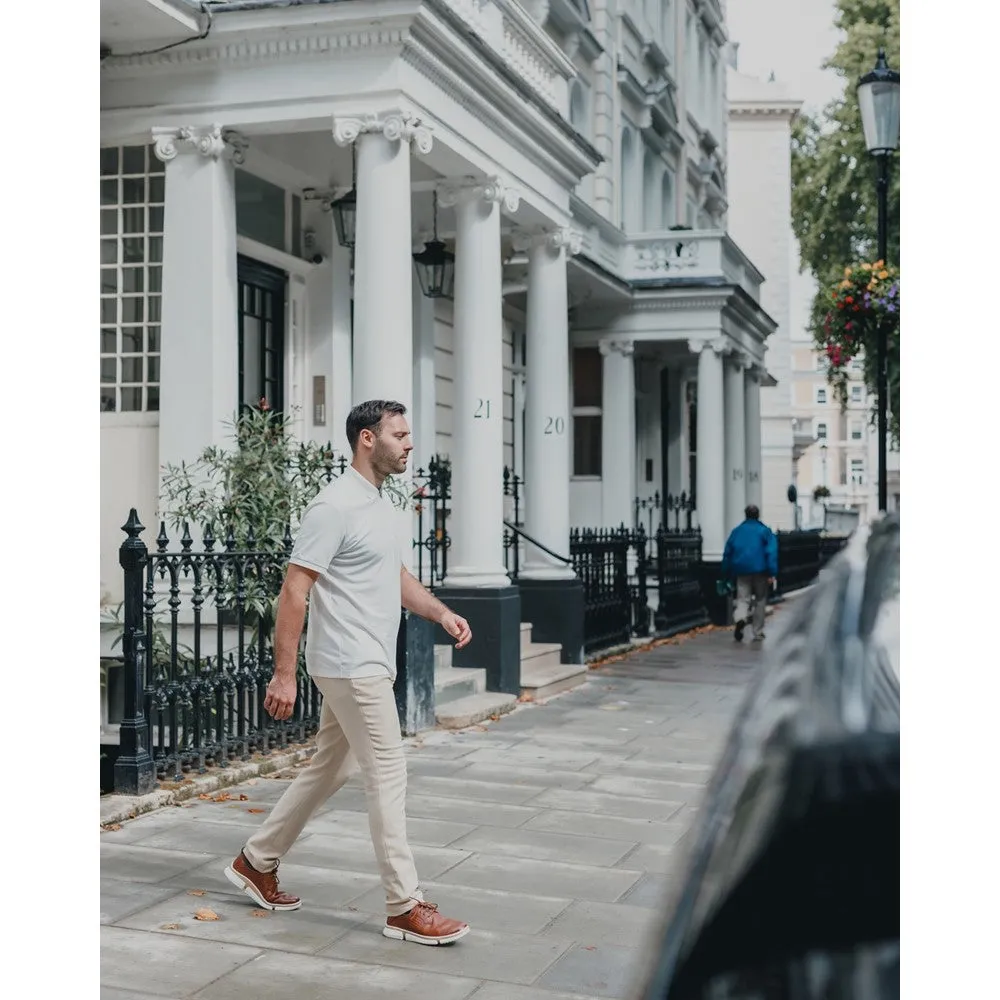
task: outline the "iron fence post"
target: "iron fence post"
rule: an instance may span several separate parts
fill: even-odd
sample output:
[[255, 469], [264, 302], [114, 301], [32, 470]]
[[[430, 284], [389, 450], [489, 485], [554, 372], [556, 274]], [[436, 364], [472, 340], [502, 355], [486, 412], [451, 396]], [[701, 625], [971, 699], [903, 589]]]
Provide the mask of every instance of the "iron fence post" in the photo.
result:
[[126, 523], [122, 528], [127, 537], [120, 547], [119, 561], [123, 571], [124, 630], [123, 649], [124, 712], [120, 728], [119, 754], [114, 765], [114, 789], [117, 794], [142, 795], [156, 789], [155, 769], [148, 745], [149, 736], [148, 724], [143, 711], [144, 665], [147, 638], [143, 626], [143, 574], [147, 563], [148, 549], [138, 535], [145, 529], [139, 520], [136, 509], [132, 508]]

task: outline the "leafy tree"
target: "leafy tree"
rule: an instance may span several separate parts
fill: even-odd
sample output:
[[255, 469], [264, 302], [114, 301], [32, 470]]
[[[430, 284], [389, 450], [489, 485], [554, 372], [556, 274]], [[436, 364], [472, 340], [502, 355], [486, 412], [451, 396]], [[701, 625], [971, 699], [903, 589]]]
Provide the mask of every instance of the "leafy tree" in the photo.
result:
[[[792, 203], [793, 229], [799, 242], [803, 269], [812, 273], [820, 287], [812, 305], [811, 326], [821, 344], [823, 321], [829, 309], [829, 289], [843, 276], [845, 267], [864, 261], [874, 262], [877, 256], [877, 208], [874, 158], [867, 152], [856, 94], [857, 80], [873, 68], [878, 48], [884, 46], [890, 67], [899, 71], [900, 0], [836, 0], [836, 26], [844, 33], [839, 46], [823, 67], [834, 69], [843, 79], [843, 94], [816, 116], [801, 115], [792, 126]], [[887, 263], [898, 268], [900, 263], [899, 226], [899, 156], [893, 164], [888, 202]], [[866, 381], [874, 397], [874, 365], [865, 365]], [[893, 428], [898, 435], [898, 408], [893, 407]], [[898, 374], [890, 370], [890, 383], [897, 384]]]

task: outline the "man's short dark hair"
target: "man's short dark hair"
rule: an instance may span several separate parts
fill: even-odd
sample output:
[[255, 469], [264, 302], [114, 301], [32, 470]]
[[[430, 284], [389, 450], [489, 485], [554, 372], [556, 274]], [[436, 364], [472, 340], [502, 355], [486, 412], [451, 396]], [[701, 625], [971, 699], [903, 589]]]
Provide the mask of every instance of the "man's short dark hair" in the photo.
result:
[[750, 504], [745, 509], [745, 515], [746, 519], [755, 520], [759, 520], [760, 514], [759, 508], [755, 504]]
[[361, 431], [367, 429], [371, 431], [377, 435], [382, 421], [386, 416], [405, 415], [407, 411], [405, 405], [397, 401], [376, 399], [363, 402], [353, 407], [346, 420], [346, 435], [353, 455], [356, 451]]

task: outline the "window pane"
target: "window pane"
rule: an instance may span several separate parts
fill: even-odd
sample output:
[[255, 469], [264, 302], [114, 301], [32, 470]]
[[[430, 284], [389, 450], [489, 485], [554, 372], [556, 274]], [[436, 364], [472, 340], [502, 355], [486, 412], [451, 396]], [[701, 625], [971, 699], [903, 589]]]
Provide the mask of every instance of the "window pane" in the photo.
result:
[[165, 178], [161, 176], [159, 177], [151, 177], [149, 180], [149, 201], [152, 203], [160, 203], [164, 202], [164, 184]]
[[114, 385], [116, 381], [116, 369], [117, 363], [116, 358], [100, 358], [100, 380], [102, 384], [109, 384]]
[[115, 329], [101, 328], [100, 332], [101, 346], [101, 353], [115, 354], [117, 348], [117, 334]]
[[161, 318], [161, 300], [160, 296], [149, 296], [147, 300], [147, 321], [155, 322], [159, 322]]
[[235, 170], [236, 217], [238, 233], [280, 250], [285, 250], [285, 190], [243, 170]]
[[127, 263], [143, 263], [145, 256], [145, 240], [141, 237], [129, 237], [122, 240], [123, 254], [123, 260]]
[[101, 324], [113, 324], [117, 322], [117, 299], [113, 298], [106, 298], [101, 300]]
[[161, 207], [151, 207], [149, 210], [149, 232], [154, 233], [163, 233], [164, 209]]
[[118, 291], [117, 268], [102, 268], [100, 274], [100, 292], [103, 294], [114, 294]]
[[160, 350], [160, 326], [151, 326], [147, 328], [147, 351], [153, 353], [158, 353]]
[[152, 144], [148, 148], [148, 165], [149, 173], [154, 174], [162, 174], [165, 168], [165, 164], [155, 156], [154, 147]]
[[115, 179], [111, 180], [104, 180], [100, 182], [101, 202], [102, 205], [116, 205], [118, 202], [118, 181]]
[[122, 210], [122, 233], [142, 233], [145, 229], [145, 210], [141, 207], [137, 208], [127, 208]]
[[102, 389], [100, 395], [101, 399], [100, 406], [101, 412], [114, 412], [116, 408], [115, 405], [115, 390], [112, 388], [108, 389]]
[[118, 213], [117, 209], [102, 209], [100, 215], [101, 235], [109, 235], [118, 233]]
[[146, 389], [147, 397], [147, 403], [146, 410], [155, 412], [159, 410], [159, 388], [155, 386]]
[[601, 476], [602, 457], [601, 450], [601, 416], [596, 415], [574, 416], [574, 463], [573, 474], [580, 476]]
[[140, 411], [142, 402], [142, 387], [124, 388], [121, 391], [121, 410], [125, 412]]
[[119, 152], [117, 147], [103, 148], [100, 151], [100, 172], [102, 176], [112, 176], [118, 173]]
[[146, 183], [144, 178], [127, 178], [122, 181], [122, 200], [124, 204], [141, 204], [145, 201], [146, 189]]
[[162, 263], [162, 253], [163, 237], [151, 237], [148, 242], [149, 248], [148, 261], [152, 263]]
[[152, 266], [148, 268], [149, 290], [151, 292], [157, 293], [162, 291], [162, 272], [160, 266]]
[[123, 148], [122, 173], [127, 174], [140, 174], [145, 173], [145, 146], [128, 146]]
[[110, 264], [117, 263], [118, 257], [118, 244], [117, 239], [101, 239], [101, 264]]
[[122, 273], [123, 277], [123, 292], [128, 293], [141, 293], [143, 290], [143, 271], [142, 267], [128, 267], [123, 269]]
[[[121, 362], [122, 377], [121, 380], [124, 383], [141, 383], [143, 380], [142, 376], [143, 372], [143, 360], [141, 357], [135, 358], [128, 358], [122, 357]], [[128, 409], [123, 403], [123, 409]]]
[[122, 299], [122, 322], [127, 323], [138, 323], [143, 321], [144, 315], [144, 301], [142, 297], [127, 297]]
[[160, 361], [159, 356], [151, 356], [146, 359], [147, 363], [147, 374], [146, 381], [153, 383], [159, 382], [159, 369]]
[[573, 406], [602, 406], [602, 360], [599, 350], [595, 348], [576, 348], [573, 353]]
[[143, 347], [143, 332], [141, 327], [124, 327], [122, 330], [122, 347], [121, 349], [123, 354], [142, 353]]

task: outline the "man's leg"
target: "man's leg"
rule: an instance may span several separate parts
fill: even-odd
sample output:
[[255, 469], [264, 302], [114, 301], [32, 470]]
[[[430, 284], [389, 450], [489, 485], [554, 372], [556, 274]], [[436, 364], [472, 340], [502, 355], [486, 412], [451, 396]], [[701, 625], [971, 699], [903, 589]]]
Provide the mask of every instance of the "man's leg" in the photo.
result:
[[735, 626], [734, 638], [737, 642], [742, 641], [743, 633], [749, 614], [749, 604], [752, 591], [751, 577], [745, 576], [738, 576], [736, 586], [736, 595], [733, 614]]
[[407, 840], [405, 810], [406, 766], [399, 720], [391, 679], [387, 675], [347, 680], [318, 679], [317, 683], [339, 720], [361, 769], [368, 807], [371, 836], [386, 896], [387, 921], [383, 932], [386, 936], [428, 944], [451, 943], [468, 933], [468, 925], [440, 916], [433, 905], [425, 903], [419, 887], [413, 855]]
[[298, 898], [278, 890], [275, 873], [280, 858], [289, 850], [316, 809], [344, 784], [357, 766], [348, 741], [330, 705], [324, 699], [320, 727], [316, 736], [317, 749], [308, 766], [293, 780], [262, 825], [248, 840], [242, 853], [226, 871], [227, 877], [260, 905], [274, 909], [295, 909], [301, 904]]
[[763, 638], [765, 625], [767, 600], [769, 587], [767, 574], [755, 574], [752, 580], [752, 592], [756, 601], [753, 614], [753, 629], [755, 638]]

